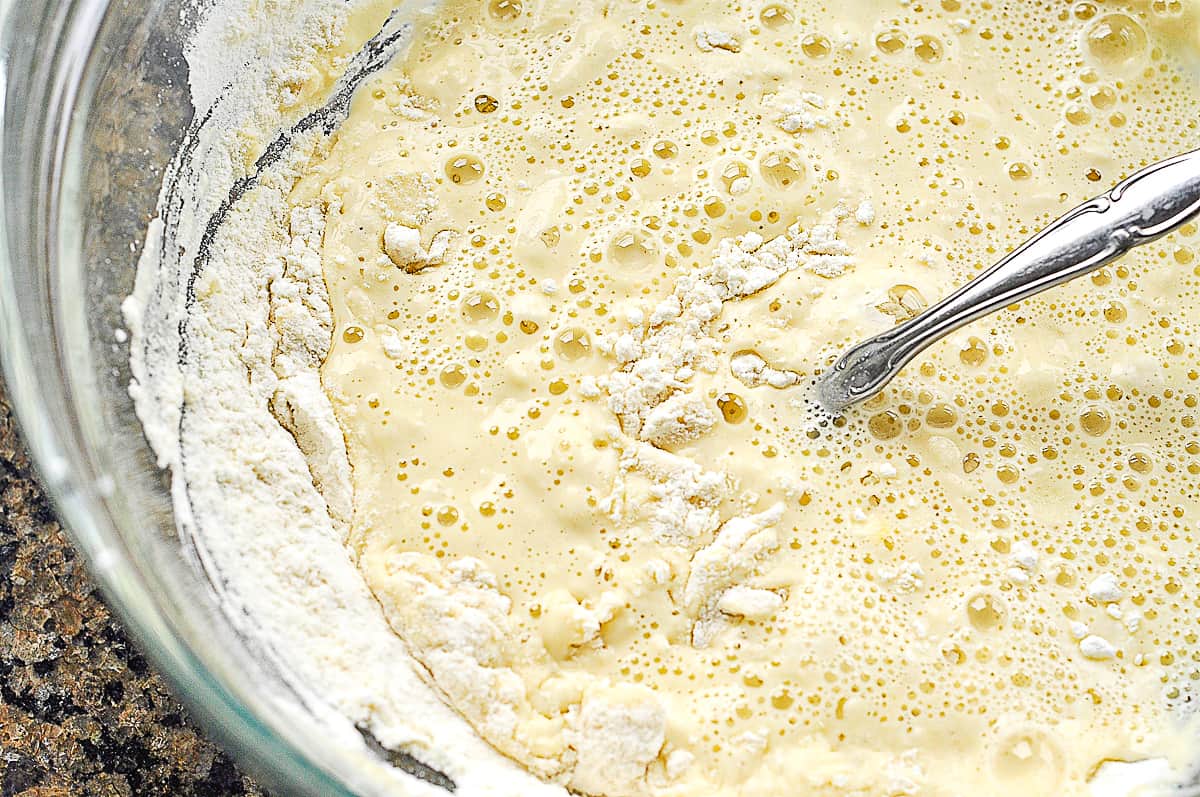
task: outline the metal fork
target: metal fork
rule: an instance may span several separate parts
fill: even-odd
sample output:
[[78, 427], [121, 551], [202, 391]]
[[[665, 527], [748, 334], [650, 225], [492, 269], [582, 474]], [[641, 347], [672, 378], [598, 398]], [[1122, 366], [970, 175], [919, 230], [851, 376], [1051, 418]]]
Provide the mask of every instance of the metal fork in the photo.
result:
[[904, 323], [852, 347], [818, 378], [816, 385], [818, 402], [828, 412], [839, 412], [878, 393], [914, 356], [947, 334], [982, 317], [1106, 265], [1137, 246], [1152, 242], [1180, 227], [1200, 213], [1200, 149], [1147, 166], [1126, 179], [1105, 194], [1076, 207], [956, 292]]

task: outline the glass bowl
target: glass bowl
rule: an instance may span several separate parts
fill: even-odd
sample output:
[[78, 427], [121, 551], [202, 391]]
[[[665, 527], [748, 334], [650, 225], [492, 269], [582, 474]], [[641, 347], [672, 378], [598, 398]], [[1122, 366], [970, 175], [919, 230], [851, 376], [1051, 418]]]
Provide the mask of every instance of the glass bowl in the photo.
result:
[[276, 670], [264, 664], [222, 611], [175, 529], [168, 476], [157, 467], [127, 391], [130, 376], [120, 303], [132, 291], [137, 255], [156, 206], [163, 173], [193, 120], [183, 49], [198, 0], [0, 0], [0, 360], [13, 407], [46, 488], [109, 602], [196, 718], [267, 786], [287, 795], [445, 795], [447, 779], [405, 755], [386, 751], [364, 733], [365, 744], [340, 745]]
[[168, 478], [156, 465], [127, 392], [130, 376], [119, 305], [132, 288], [138, 251], [155, 208], [163, 173], [193, 117], [182, 50], [194, 18], [194, 0], [0, 0], [0, 208], [0, 356], [11, 402], [48, 492], [109, 602], [198, 720], [268, 786], [288, 795], [446, 794], [435, 773], [402, 754], [389, 753], [371, 742], [340, 745], [276, 672], [263, 664], [218, 608], [212, 591], [192, 565], [174, 526]]

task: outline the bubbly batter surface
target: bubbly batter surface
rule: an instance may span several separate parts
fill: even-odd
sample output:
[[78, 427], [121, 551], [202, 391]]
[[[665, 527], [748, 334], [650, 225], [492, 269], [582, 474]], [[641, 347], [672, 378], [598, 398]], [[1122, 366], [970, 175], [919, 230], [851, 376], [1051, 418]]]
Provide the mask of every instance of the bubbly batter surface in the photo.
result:
[[445, 4], [419, 24], [409, 55], [362, 86], [347, 121], [298, 182], [291, 200], [324, 216], [322, 257], [336, 331], [321, 375], [348, 442], [356, 492], [351, 537], [363, 574], [391, 624], [448, 699], [492, 745], [542, 776], [591, 795], [1076, 795], [1101, 762], [1169, 755], [1181, 767], [1195, 742], [1176, 722], [1196, 695], [1198, 668], [1200, 293], [1193, 227], [1088, 278], [973, 325], [923, 355], [881, 397], [833, 422], [811, 409], [810, 381], [840, 348], [919, 312], [1058, 215], [1143, 165], [1199, 143], [1198, 11], [1180, 3], [939, 2], [731, 3], [714, 0], [482, 0]]

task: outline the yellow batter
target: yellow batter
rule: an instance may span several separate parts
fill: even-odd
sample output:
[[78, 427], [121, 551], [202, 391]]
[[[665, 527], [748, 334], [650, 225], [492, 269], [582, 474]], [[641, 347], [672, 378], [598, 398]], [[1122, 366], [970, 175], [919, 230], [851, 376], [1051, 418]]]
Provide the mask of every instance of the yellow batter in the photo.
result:
[[1200, 261], [1194, 261], [1194, 227], [1090, 277], [978, 323], [924, 354], [878, 400], [826, 424], [809, 407], [810, 380], [840, 348], [920, 311], [1059, 214], [1144, 164], [1197, 145], [1199, 10], [1174, 0], [1124, 3], [935, 0], [748, 3], [713, 0], [474, 0], [444, 4], [418, 25], [409, 55], [362, 86], [345, 124], [296, 185], [292, 203], [324, 213], [323, 265], [337, 329], [322, 374], [349, 445], [356, 495], [351, 538], [362, 572], [392, 625], [451, 703], [498, 749], [546, 778], [593, 795], [1077, 795], [1101, 762], [1167, 755], [1183, 766], [1190, 738], [1174, 719], [1200, 680], [1198, 362]]

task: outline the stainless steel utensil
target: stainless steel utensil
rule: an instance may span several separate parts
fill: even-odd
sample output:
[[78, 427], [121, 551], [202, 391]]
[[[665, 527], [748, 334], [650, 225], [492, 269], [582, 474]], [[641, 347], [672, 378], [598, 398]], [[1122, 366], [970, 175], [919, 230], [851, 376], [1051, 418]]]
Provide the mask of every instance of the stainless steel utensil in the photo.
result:
[[1105, 194], [1076, 207], [966, 285], [917, 316], [848, 350], [816, 383], [818, 401], [826, 411], [837, 413], [876, 394], [917, 354], [947, 334], [982, 317], [1106, 265], [1135, 247], [1165, 236], [1200, 213], [1200, 149], [1143, 168]]

